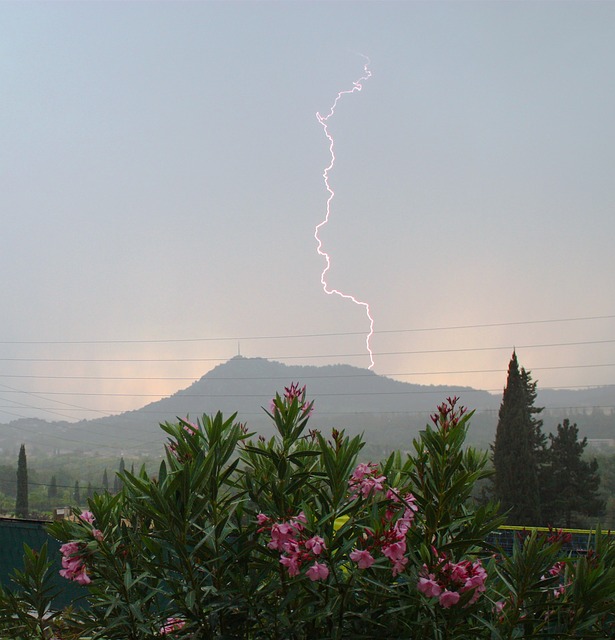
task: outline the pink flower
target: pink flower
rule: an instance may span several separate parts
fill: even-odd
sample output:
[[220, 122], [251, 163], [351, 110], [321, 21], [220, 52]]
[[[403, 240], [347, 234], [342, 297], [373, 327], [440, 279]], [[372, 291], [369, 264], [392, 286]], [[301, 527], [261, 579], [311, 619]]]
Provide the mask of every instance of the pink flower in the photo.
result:
[[282, 401], [289, 407], [297, 398], [299, 406], [304, 416], [309, 416], [312, 412], [311, 404], [305, 401], [306, 393], [306, 388], [305, 384], [302, 388], [299, 387], [299, 383], [291, 383], [290, 387], [285, 387], [284, 391], [283, 400], [277, 394], [270, 404], [270, 413], [275, 414], [278, 410], [278, 402]]
[[422, 577], [418, 580], [417, 589], [422, 593], [428, 597], [438, 597], [442, 593], [442, 589], [439, 584], [435, 580], [433, 574], [429, 574], [429, 578]]
[[478, 574], [479, 573], [467, 578], [463, 585], [462, 590], [476, 589], [479, 590], [485, 590], [484, 583], [486, 579], [486, 575]]
[[439, 604], [444, 608], [449, 608], [457, 604], [460, 598], [460, 594], [454, 591], [445, 590], [440, 594], [439, 599]]
[[555, 598], [559, 598], [561, 595], [565, 594], [566, 588], [567, 585], [560, 585], [560, 586], [554, 589], [553, 592]]
[[550, 576], [555, 576], [560, 575], [565, 568], [565, 566], [566, 566], [564, 562], [559, 561], [554, 564], [549, 571]]
[[374, 463], [359, 463], [355, 469], [350, 479], [356, 481], [360, 481], [367, 475], [371, 475], [375, 467]]
[[103, 532], [98, 529], [93, 528], [92, 531], [92, 535], [98, 542], [102, 542], [103, 540]]
[[80, 519], [87, 523], [92, 524], [94, 521], [94, 516], [91, 511], [83, 511], [79, 516]]
[[382, 545], [382, 552], [384, 556], [390, 559], [393, 564], [392, 573], [393, 577], [395, 577], [403, 571], [409, 560], [404, 555], [406, 551], [406, 542], [404, 537], [395, 542], [388, 544]]
[[300, 571], [301, 562], [299, 554], [288, 556], [282, 556], [280, 559], [280, 563], [287, 568], [290, 577], [294, 577], [298, 575]]
[[63, 569], [59, 571], [60, 575], [66, 579], [78, 582], [79, 584], [84, 585], [90, 584], [91, 580], [87, 574], [85, 565], [80, 557], [62, 557], [62, 563]]
[[198, 426], [186, 420], [187, 421], [183, 421], [184, 425], [183, 426], [184, 431], [186, 431], [190, 436], [194, 436], [198, 431]]
[[166, 635], [171, 632], [180, 630], [184, 627], [186, 623], [184, 619], [171, 617], [166, 620], [164, 625], [159, 629], [160, 635]]
[[91, 583], [91, 580], [86, 571], [85, 565], [81, 565], [81, 566], [78, 572], [74, 574], [75, 575], [71, 578], [79, 584], [85, 586]]
[[321, 537], [316, 535], [306, 541], [305, 545], [306, 549], [310, 550], [314, 555], [318, 555], [326, 548], [324, 539]]
[[299, 383], [291, 383], [290, 387], [285, 387], [284, 394], [285, 400], [290, 403], [296, 398], [301, 399], [305, 396], [306, 390], [306, 386], [300, 389], [299, 387]]
[[371, 463], [361, 463], [357, 465], [349, 481], [349, 487], [354, 498], [359, 493], [365, 498], [374, 493], [384, 490], [384, 484], [386, 481], [386, 475], [376, 476], [378, 468], [376, 464]]
[[485, 582], [487, 578], [487, 574], [480, 561], [478, 560], [471, 564], [467, 561], [464, 563], [458, 563], [458, 565], [464, 564], [465, 574], [466, 576], [462, 586], [459, 590], [461, 594], [470, 590], [474, 591], [471, 598], [468, 602], [466, 606], [474, 604], [486, 589]]
[[364, 498], [367, 498], [370, 494], [382, 491], [384, 490], [384, 484], [386, 481], [386, 476], [382, 475], [382, 476], [367, 478], [362, 481], [360, 490]]
[[386, 545], [382, 547], [382, 553], [393, 562], [399, 561], [403, 558], [406, 551], [406, 544], [405, 540], [399, 540], [399, 541]]
[[305, 523], [307, 525], [307, 519], [304, 512], [302, 510], [297, 516], [291, 519], [290, 524], [299, 532], [303, 531]]
[[394, 561], [392, 569], [392, 574], [394, 578], [401, 573], [402, 573], [406, 566], [408, 562], [408, 558], [403, 557], [403, 558], [395, 560]]
[[359, 550], [357, 549], [350, 553], [349, 557], [352, 561], [357, 563], [359, 569], [366, 569], [370, 567], [374, 564], [375, 560], [368, 550]]
[[271, 529], [271, 541], [267, 544], [268, 548], [282, 551], [284, 550], [284, 546], [288, 541], [293, 539], [295, 531], [293, 527], [288, 523], [275, 523]]
[[69, 580], [75, 581], [82, 585], [90, 584], [91, 580], [87, 574], [85, 564], [83, 559], [79, 554], [82, 550], [82, 544], [77, 542], [70, 542], [61, 546], [60, 550], [63, 556], [61, 562], [63, 567], [59, 572], [61, 576]]
[[81, 548], [80, 544], [77, 542], [71, 542], [63, 544], [60, 549], [63, 556], [67, 557], [75, 554], [79, 552]]
[[329, 570], [326, 565], [321, 563], [316, 562], [307, 570], [306, 575], [313, 581], [326, 580], [329, 574]]
[[257, 521], [260, 526], [262, 526], [268, 523], [270, 519], [266, 514], [260, 513], [258, 514], [257, 515]]
[[457, 582], [464, 583], [468, 578], [467, 563], [462, 562], [455, 564], [449, 564], [444, 567], [445, 572], [447, 568], [451, 569], [450, 575], [452, 580]]

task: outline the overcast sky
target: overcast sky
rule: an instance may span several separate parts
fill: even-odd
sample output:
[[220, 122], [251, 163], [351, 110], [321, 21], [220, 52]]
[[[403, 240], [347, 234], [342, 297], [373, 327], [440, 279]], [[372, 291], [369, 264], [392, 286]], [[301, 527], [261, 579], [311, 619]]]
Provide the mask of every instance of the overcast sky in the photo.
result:
[[322, 172], [330, 161], [328, 142], [315, 113], [328, 113], [338, 92], [351, 90], [369, 56], [371, 76], [360, 91], [343, 96], [328, 124], [336, 145], [330, 222], [320, 230], [324, 249], [332, 256], [328, 284], [371, 304], [375, 372], [411, 382], [463, 384], [498, 392], [504, 385], [512, 347], [543, 388], [615, 384], [615, 216], [615, 2], [573, 2], [4, 2], [0, 3], [0, 303], [0, 422], [33, 415], [50, 419], [94, 417], [138, 407], [184, 387], [238, 352], [294, 364], [371, 364], [364, 343], [370, 326], [364, 308], [324, 292], [319, 279], [325, 262], [317, 253], [313, 229], [325, 218], [327, 194]]

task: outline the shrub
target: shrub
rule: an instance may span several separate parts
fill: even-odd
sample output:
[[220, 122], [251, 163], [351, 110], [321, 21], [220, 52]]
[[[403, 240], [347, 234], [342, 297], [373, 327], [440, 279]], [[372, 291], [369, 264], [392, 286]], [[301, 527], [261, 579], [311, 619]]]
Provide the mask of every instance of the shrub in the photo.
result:
[[160, 637], [205, 639], [430, 638], [435, 640], [457, 638], [612, 637], [609, 616], [615, 601], [615, 547], [609, 537], [598, 535], [595, 549], [580, 559], [565, 558], [557, 533], [545, 538], [532, 533], [518, 542], [511, 557], [504, 557], [486, 540], [502, 521], [496, 504], [477, 506], [470, 497], [474, 483], [486, 477], [487, 454], [463, 447], [471, 416], [451, 398], [441, 405], [415, 443], [413, 454], [395, 453], [379, 463], [358, 463], [363, 440], [335, 430], [328, 436], [307, 429], [313, 405], [306, 400], [305, 390], [294, 384], [275, 397], [268, 412], [277, 432], [272, 439], [254, 438], [244, 426], [219, 414], [194, 423], [184, 420], [161, 426], [169, 436], [165, 456], [157, 475], [121, 473], [123, 488], [119, 495], [95, 495], [75, 520], [49, 524], [49, 531], [63, 543], [63, 576], [87, 586], [89, 607], [81, 612], [81, 631], [95, 638], [133, 640]]

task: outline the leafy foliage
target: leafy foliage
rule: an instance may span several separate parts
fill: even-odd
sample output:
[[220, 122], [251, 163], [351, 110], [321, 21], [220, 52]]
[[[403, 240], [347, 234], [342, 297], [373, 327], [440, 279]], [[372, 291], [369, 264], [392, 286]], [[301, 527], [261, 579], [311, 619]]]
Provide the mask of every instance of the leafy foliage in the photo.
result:
[[557, 428], [557, 434], [550, 434], [550, 446], [547, 452], [545, 469], [542, 488], [545, 519], [549, 522], [561, 523], [568, 528], [575, 524], [574, 520], [579, 514], [599, 515], [604, 511], [605, 503], [599, 496], [600, 479], [597, 460], [587, 461], [582, 458], [587, 442], [586, 438], [578, 440], [578, 426], [565, 419]]
[[8, 637], [14, 640], [48, 640], [58, 637], [57, 633], [65, 631], [75, 638], [80, 635], [71, 610], [55, 611], [51, 610], [51, 603], [57, 591], [52, 585], [49, 571], [51, 564], [48, 558], [46, 543], [38, 552], [24, 545], [24, 570], [14, 570], [12, 578], [14, 588], [10, 589], [0, 586], [0, 629], [3, 633], [2, 637]]
[[[532, 534], [519, 541], [512, 556], [504, 557], [486, 539], [502, 521], [496, 504], [476, 505], [471, 497], [473, 485], [488, 476], [486, 455], [464, 445], [471, 417], [453, 398], [442, 404], [409, 453], [395, 452], [379, 463], [359, 461], [363, 439], [334, 430], [329, 436], [308, 429], [313, 405], [307, 401], [305, 389], [293, 384], [274, 398], [268, 412], [276, 431], [272, 439], [253, 438], [241, 424], [217, 414], [194, 423], [185, 420], [161, 425], [168, 438], [165, 457], [156, 474], [122, 471], [120, 493], [93, 495], [87, 511], [76, 510], [74, 520], [49, 524], [49, 531], [63, 543], [62, 575], [88, 587], [88, 607], [80, 612], [78, 630], [64, 631], [64, 637], [135, 640], [163, 637], [202, 639], [290, 640], [364, 638], [423, 638], [430, 639], [570, 637], [610, 637], [615, 590], [613, 577], [615, 548], [611, 539], [599, 534], [590, 553], [578, 561], [565, 557], [557, 532], [549, 539]], [[31, 591], [45, 594], [43, 565], [30, 564], [25, 573], [39, 576]], [[0, 598], [7, 604], [12, 596], [5, 591]]]

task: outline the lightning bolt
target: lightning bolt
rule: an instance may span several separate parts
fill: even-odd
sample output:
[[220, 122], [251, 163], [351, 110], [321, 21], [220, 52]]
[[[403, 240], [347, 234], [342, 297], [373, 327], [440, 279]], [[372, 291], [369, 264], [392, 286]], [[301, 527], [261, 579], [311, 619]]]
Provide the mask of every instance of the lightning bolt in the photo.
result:
[[374, 332], [374, 323], [369, 304], [351, 295], [329, 287], [327, 281], [327, 275], [331, 266], [331, 259], [329, 254], [323, 250], [320, 235], [320, 231], [329, 221], [331, 213], [331, 204], [335, 194], [329, 182], [329, 175], [335, 165], [334, 140], [329, 129], [329, 120], [335, 113], [336, 107], [343, 96], [361, 91], [364, 82], [370, 78], [372, 74], [369, 69], [370, 61], [368, 57], [361, 55], [367, 61], [363, 67], [363, 74], [353, 85], [351, 89], [339, 91], [327, 115], [322, 115], [317, 111], [316, 116], [329, 142], [330, 162], [323, 172], [324, 183], [328, 194], [326, 205], [326, 214], [324, 218], [315, 228], [314, 234], [317, 244], [317, 253], [325, 259], [325, 267], [322, 272], [320, 281], [326, 294], [339, 296], [350, 301], [359, 306], [363, 307], [369, 322], [369, 332], [366, 337], [366, 347], [370, 360], [369, 370], [375, 365], [370, 342]]

